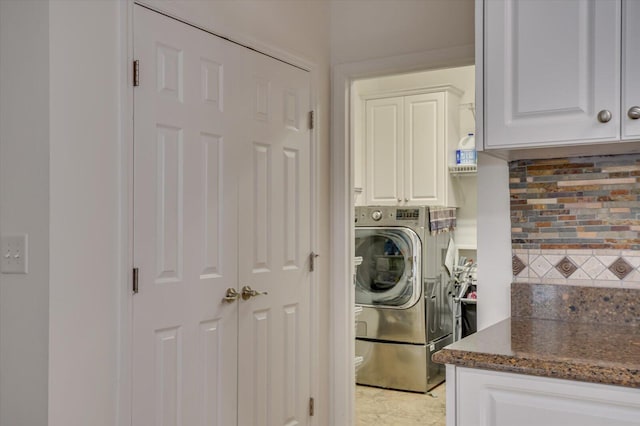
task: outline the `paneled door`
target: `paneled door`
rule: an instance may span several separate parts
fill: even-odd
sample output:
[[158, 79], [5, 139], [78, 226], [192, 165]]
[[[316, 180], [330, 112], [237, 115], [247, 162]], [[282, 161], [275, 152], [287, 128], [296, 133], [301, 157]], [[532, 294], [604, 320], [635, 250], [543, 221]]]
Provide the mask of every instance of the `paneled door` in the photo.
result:
[[403, 201], [403, 180], [404, 154], [403, 150], [404, 130], [404, 102], [403, 97], [395, 97], [367, 100], [365, 105], [366, 115], [365, 145], [367, 164], [365, 172], [366, 176], [366, 183], [365, 192], [367, 205], [396, 205]]
[[134, 58], [139, 61], [139, 86], [134, 88], [134, 265], [138, 270], [138, 293], [133, 295], [132, 424], [136, 426], [292, 425], [308, 423], [307, 407], [310, 394], [310, 279], [307, 262], [310, 251], [310, 134], [307, 121], [309, 106], [309, 73], [140, 6], [134, 6]]
[[617, 140], [620, 136], [620, 1], [565, 0], [543, 1], [531, 0], [485, 1], [485, 32], [485, 146], [489, 148], [521, 147]]
[[246, 139], [241, 156], [244, 165], [239, 175], [239, 284], [260, 293], [240, 302], [239, 363], [239, 425], [285, 425], [290, 426], [306, 424], [308, 413], [310, 340], [309, 336], [310, 280], [309, 264], [310, 246], [310, 176], [311, 170], [308, 123], [309, 87], [308, 73], [255, 52], [248, 52], [247, 63], [251, 105], [250, 117], [246, 122]]
[[446, 127], [447, 116], [445, 109], [445, 92], [435, 92], [404, 97], [405, 124], [404, 159], [404, 199], [406, 203], [413, 205], [445, 205], [445, 189], [446, 169], [448, 165], [447, 143], [443, 142], [447, 136]]

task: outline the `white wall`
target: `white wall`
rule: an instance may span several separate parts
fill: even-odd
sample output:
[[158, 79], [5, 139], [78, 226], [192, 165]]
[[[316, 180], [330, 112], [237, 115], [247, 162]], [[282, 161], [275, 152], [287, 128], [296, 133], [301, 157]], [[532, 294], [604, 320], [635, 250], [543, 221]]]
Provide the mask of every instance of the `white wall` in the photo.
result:
[[478, 189], [478, 323], [479, 330], [510, 316], [510, 285], [512, 280], [511, 255], [510, 198], [508, 184], [508, 166], [505, 161], [480, 153], [479, 158]]
[[50, 259], [49, 426], [113, 426], [115, 422], [117, 366], [117, 297], [120, 284], [119, 263], [121, 248], [118, 238], [119, 234], [120, 119], [119, 100], [120, 77], [119, 8], [117, 1], [70, 1], [56, 0], [50, 2], [50, 182]]
[[48, 2], [2, 0], [0, 4], [0, 234], [29, 234], [29, 273], [25, 275], [0, 275], [0, 426], [43, 426], [47, 424], [47, 399], [49, 267], [49, 87]]
[[382, 58], [436, 49], [472, 44], [474, 39], [474, 0], [366, 0], [333, 0], [331, 10], [331, 55], [333, 64], [362, 61], [377, 58]]

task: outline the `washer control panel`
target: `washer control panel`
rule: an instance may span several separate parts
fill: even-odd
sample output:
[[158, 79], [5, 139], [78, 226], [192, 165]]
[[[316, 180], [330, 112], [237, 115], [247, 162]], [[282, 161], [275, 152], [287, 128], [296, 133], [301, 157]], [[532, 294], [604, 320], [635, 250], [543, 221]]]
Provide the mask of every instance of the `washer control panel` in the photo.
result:
[[418, 220], [420, 216], [420, 209], [415, 208], [411, 209], [405, 209], [407, 208], [403, 209], [397, 209], [396, 212], [396, 219], [399, 220]]
[[428, 211], [426, 207], [407, 207], [379, 206], [355, 206], [355, 226], [393, 226], [416, 227], [424, 227], [428, 218]]

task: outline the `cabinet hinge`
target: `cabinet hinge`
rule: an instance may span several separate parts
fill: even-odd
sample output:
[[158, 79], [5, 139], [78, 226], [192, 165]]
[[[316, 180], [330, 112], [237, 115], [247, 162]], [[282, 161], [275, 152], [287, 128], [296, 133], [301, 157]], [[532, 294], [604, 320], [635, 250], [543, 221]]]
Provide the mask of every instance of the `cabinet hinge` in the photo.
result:
[[136, 87], [140, 85], [139, 78], [139, 60], [134, 60], [133, 63], [133, 86]]
[[314, 129], [315, 124], [314, 121], [314, 111], [310, 111], [309, 114], [309, 129]]
[[314, 406], [314, 399], [312, 396], [309, 400], [309, 416], [314, 416], [315, 407]]
[[311, 252], [309, 256], [309, 271], [312, 272], [315, 270], [315, 261], [318, 256], [319, 258], [319, 254], [314, 253], [316, 252]]
[[137, 294], [139, 290], [138, 278], [139, 272], [138, 268], [133, 268], [132, 275], [132, 290], [134, 294]]

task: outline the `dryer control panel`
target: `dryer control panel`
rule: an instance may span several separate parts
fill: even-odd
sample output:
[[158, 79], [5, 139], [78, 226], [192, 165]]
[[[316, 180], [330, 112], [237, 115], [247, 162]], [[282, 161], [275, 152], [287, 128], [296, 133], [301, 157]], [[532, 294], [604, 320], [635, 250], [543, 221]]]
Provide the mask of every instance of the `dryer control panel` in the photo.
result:
[[404, 208], [400, 209], [397, 209], [396, 214], [396, 220], [418, 220], [420, 217], [420, 209], [416, 208], [411, 208], [409, 209]]
[[403, 207], [403, 208], [388, 206], [357, 206], [355, 209], [355, 226], [403, 226], [413, 228], [420, 228], [424, 227], [428, 219], [428, 211], [426, 207]]

